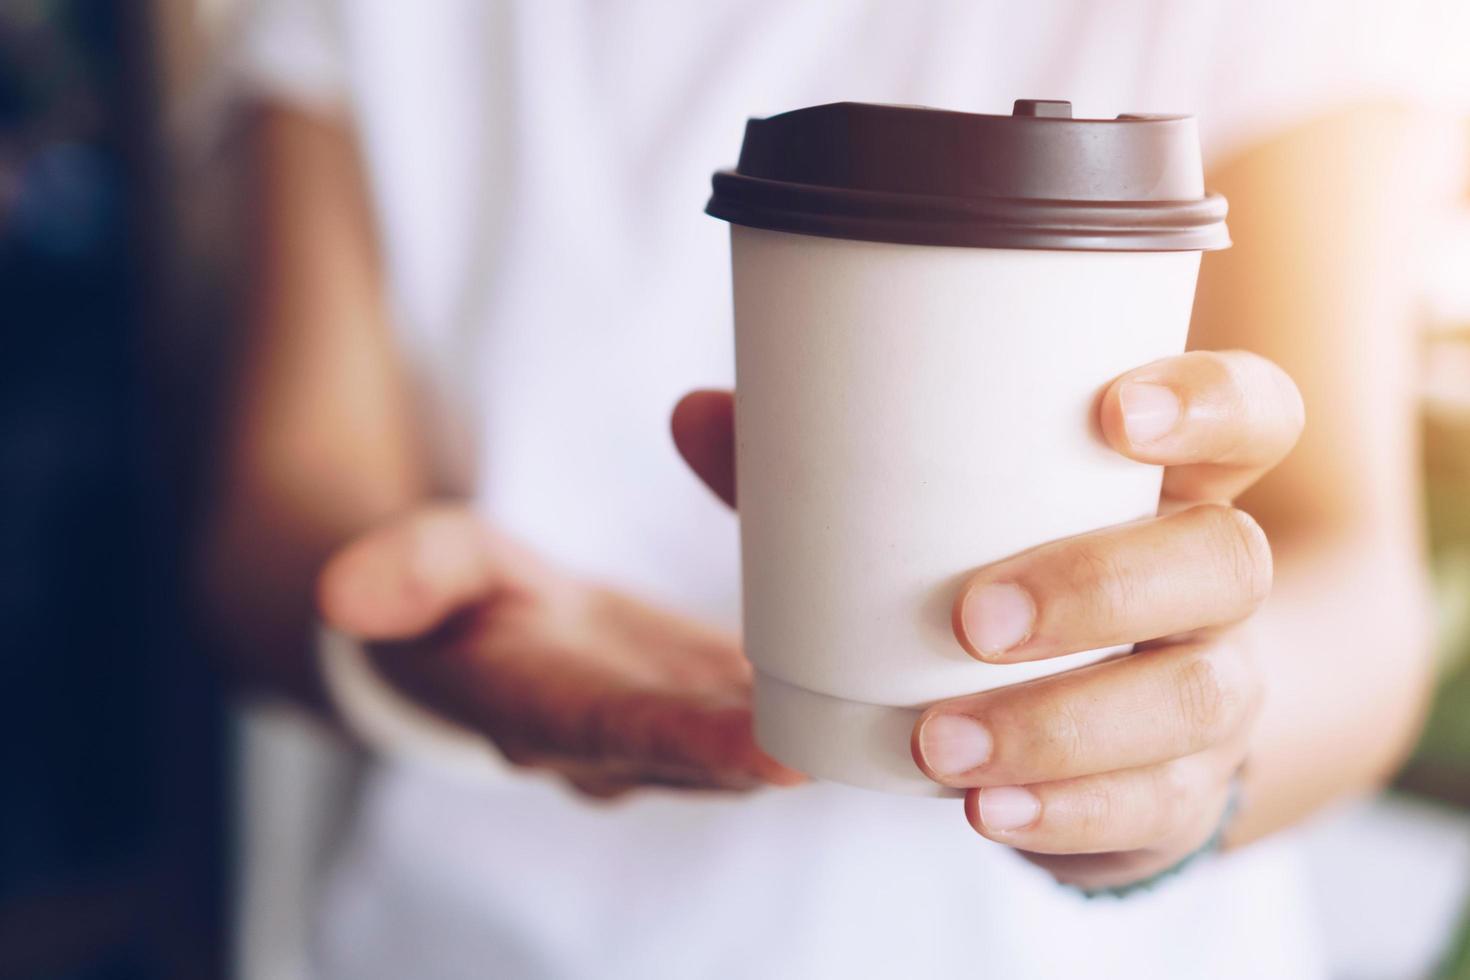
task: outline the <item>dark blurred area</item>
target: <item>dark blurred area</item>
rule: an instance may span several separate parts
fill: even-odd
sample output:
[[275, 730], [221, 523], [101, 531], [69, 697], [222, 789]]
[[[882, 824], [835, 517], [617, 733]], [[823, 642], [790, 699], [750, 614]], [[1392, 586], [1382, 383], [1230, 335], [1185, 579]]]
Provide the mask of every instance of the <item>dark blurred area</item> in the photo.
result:
[[162, 145], [158, 75], [146, 4], [74, 1], [6, 0], [0, 12], [0, 493], [0, 977], [107, 978], [215, 976], [223, 973], [223, 718], [219, 693], [190, 635], [178, 559], [193, 504], [188, 447], [197, 442], [199, 406], [187, 380], [163, 375], [174, 361], [150, 355], [181, 330], [181, 278], [166, 258], [178, 253]]

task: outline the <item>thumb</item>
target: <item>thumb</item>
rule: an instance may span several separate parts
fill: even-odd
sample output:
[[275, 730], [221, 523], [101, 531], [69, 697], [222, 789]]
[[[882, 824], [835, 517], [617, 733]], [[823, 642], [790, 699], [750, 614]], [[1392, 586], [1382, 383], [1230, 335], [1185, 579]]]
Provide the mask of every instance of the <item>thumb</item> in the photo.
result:
[[485, 527], [469, 509], [459, 506], [442, 505], [423, 509], [362, 535], [335, 553], [320, 572], [317, 582], [318, 612], [328, 625], [365, 641], [406, 640], [432, 630], [461, 608], [484, 599], [496, 586], [499, 573], [488, 546]]

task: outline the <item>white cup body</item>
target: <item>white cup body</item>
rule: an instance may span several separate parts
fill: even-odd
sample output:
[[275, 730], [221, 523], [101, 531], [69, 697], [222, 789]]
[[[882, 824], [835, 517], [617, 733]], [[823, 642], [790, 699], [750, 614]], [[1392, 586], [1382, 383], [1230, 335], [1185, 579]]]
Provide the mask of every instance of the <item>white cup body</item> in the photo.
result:
[[946, 795], [919, 772], [910, 755], [909, 734], [919, 709], [932, 702], [1071, 669], [1120, 651], [1114, 648], [1028, 664], [990, 666], [969, 658], [953, 636], [950, 611], [960, 583], [975, 568], [1047, 541], [1152, 515], [1157, 508], [1162, 470], [1126, 460], [1105, 446], [1096, 425], [1096, 402], [1107, 383], [1126, 370], [1184, 350], [1198, 267], [1199, 252], [1094, 252], [917, 246], [833, 239], [732, 226], [737, 363], [737, 493], [741, 520], [745, 649], [756, 667], [755, 718], [757, 741], [774, 757], [814, 776], [893, 792]]

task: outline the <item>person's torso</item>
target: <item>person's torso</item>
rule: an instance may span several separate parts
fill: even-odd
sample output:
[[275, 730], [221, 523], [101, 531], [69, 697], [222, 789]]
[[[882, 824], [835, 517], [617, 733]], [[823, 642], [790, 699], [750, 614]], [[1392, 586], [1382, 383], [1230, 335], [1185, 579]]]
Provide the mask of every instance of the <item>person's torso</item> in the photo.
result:
[[384, 4], [347, 7], [348, 63], [402, 337], [417, 362], [439, 431], [454, 430], [440, 455], [447, 482], [475, 492], [489, 516], [556, 560], [734, 626], [736, 550], [733, 519], [696, 484], [675, 455], [666, 427], [670, 408], [690, 388], [733, 383], [727, 226], [702, 214], [711, 171], [735, 162], [745, 118], [833, 100], [916, 103], [972, 111], [1008, 112], [1014, 97], [1072, 97], [1081, 114], [1189, 109], [1199, 73], [1180, 71], [1183, 44], [1156, 46], [1173, 21], [1201, 22], [1203, 8], [1182, 18], [1162, 2], [1037, 4], [1017, 18], [1001, 3], [669, 3], [488, 5], [454, 0], [424, 8]]

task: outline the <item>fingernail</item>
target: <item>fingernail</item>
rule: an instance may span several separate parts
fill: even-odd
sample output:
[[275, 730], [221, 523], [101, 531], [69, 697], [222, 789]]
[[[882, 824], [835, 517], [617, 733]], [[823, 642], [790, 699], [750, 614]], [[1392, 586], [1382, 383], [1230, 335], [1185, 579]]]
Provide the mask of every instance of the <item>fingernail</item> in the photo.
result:
[[980, 820], [986, 830], [994, 832], [1015, 831], [1029, 826], [1035, 822], [1039, 814], [1040, 806], [1038, 798], [1026, 789], [1019, 787], [992, 787], [979, 791], [978, 807]]
[[973, 718], [960, 715], [937, 715], [928, 719], [921, 728], [919, 740], [921, 753], [927, 765], [936, 773], [943, 775], [959, 775], [984, 764], [989, 758], [992, 747], [992, 740], [986, 728]]
[[1032, 633], [1035, 617], [1035, 606], [1027, 591], [1016, 585], [1008, 583], [984, 585], [969, 592], [963, 601], [961, 619], [963, 632], [972, 646], [982, 654], [993, 655], [1003, 653], [1025, 640]]
[[1150, 383], [1130, 382], [1122, 385], [1119, 391], [1119, 399], [1125, 429], [1129, 440], [1135, 444], [1145, 444], [1155, 441], [1170, 432], [1177, 424], [1180, 414], [1180, 402], [1178, 396], [1168, 387]]

